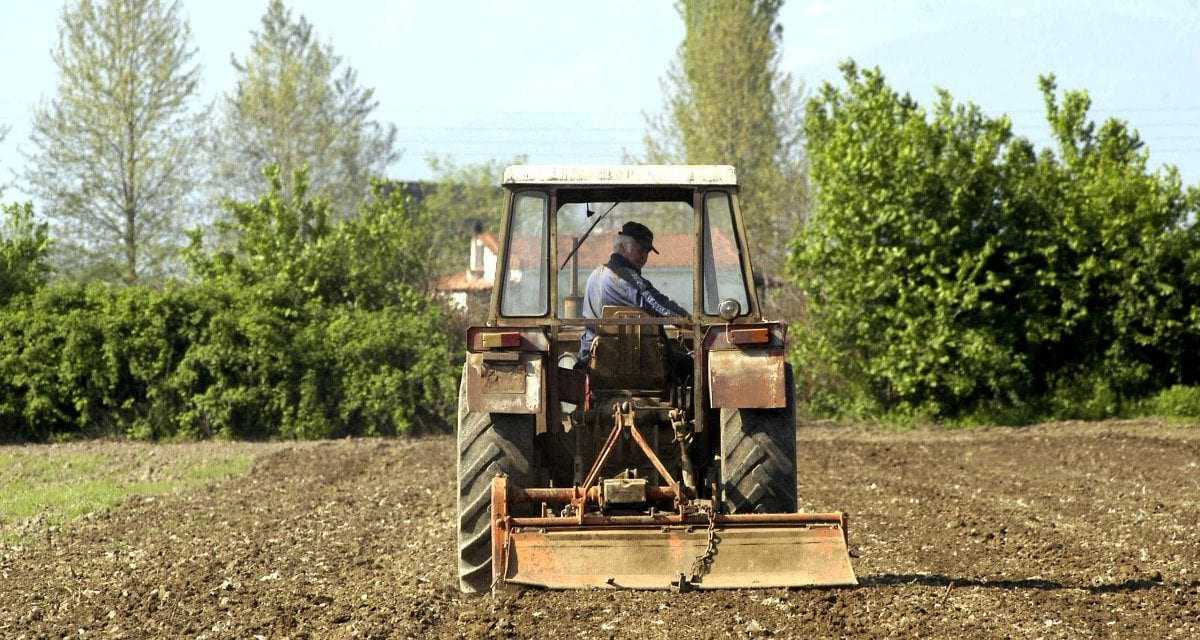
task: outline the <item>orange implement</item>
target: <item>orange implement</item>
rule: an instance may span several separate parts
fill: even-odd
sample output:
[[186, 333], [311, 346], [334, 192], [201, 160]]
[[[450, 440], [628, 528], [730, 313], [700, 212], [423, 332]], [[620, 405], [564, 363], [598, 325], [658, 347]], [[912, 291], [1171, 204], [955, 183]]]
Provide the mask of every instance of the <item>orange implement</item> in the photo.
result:
[[[679, 513], [667, 512], [631, 516], [590, 514], [564, 517], [509, 517], [509, 504], [527, 502], [531, 498], [564, 498], [573, 490], [510, 490], [504, 477], [493, 479], [492, 500], [493, 573], [496, 581], [558, 589], [601, 588], [662, 589], [715, 589], [817, 586], [852, 586], [858, 584], [849, 561], [846, 515], [839, 513], [744, 514]], [[668, 494], [671, 488], [661, 487], [658, 492]]]

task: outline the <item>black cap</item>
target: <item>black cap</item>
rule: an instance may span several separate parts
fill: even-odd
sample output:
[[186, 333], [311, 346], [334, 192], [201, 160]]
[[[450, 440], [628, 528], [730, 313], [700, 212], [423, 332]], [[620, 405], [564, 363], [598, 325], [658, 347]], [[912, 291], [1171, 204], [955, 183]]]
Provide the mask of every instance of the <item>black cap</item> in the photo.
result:
[[627, 236], [636, 240], [646, 248], [655, 253], [659, 253], [653, 245], [653, 234], [649, 228], [635, 221], [629, 221], [624, 224], [620, 230], [619, 235]]

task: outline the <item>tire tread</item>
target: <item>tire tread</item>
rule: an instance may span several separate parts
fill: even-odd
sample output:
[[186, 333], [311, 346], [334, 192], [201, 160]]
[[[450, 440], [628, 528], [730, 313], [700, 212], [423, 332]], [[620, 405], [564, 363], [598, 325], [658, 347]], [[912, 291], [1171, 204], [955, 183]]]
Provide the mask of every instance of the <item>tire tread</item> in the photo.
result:
[[515, 486], [526, 486], [534, 476], [534, 433], [533, 416], [471, 412], [466, 409], [465, 379], [460, 387], [457, 438], [457, 535], [459, 588], [468, 594], [490, 591], [492, 577], [491, 562], [491, 481], [496, 475], [505, 474]]
[[791, 370], [789, 366], [784, 369], [787, 388], [787, 406], [779, 409], [720, 409], [720, 448], [723, 506], [726, 513], [793, 513], [797, 508], [796, 442], [794, 398]]

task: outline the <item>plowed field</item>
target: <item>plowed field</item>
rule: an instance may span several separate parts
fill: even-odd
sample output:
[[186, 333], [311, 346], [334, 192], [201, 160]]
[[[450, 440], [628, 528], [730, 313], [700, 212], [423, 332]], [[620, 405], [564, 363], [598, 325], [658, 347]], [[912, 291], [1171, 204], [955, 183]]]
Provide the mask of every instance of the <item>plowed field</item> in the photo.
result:
[[[1131, 422], [962, 431], [891, 432], [811, 426], [800, 429], [801, 500], [804, 510], [848, 510], [861, 588], [702, 593], [509, 590], [495, 597], [460, 596], [455, 577], [453, 439], [335, 441], [289, 445], [242, 445], [257, 456], [251, 472], [240, 479], [176, 495], [131, 499], [108, 511], [29, 536], [23, 544], [0, 549], [0, 637], [396, 638], [507, 637], [585, 638], [864, 637], [1200, 637], [1200, 430]], [[100, 449], [122, 444], [83, 445]]]

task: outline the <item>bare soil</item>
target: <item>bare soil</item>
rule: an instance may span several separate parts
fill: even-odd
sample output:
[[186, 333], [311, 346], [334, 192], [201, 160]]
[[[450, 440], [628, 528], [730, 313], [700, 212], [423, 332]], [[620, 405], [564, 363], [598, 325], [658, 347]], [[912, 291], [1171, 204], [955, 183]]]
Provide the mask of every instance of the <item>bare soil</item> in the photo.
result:
[[335, 441], [290, 445], [246, 445], [260, 456], [248, 476], [186, 494], [132, 499], [107, 512], [40, 535], [25, 547], [0, 549], [0, 637], [395, 638], [506, 637], [588, 638], [865, 637], [1043, 637], [1200, 638], [1200, 429], [1175, 428], [1147, 422], [1113, 422], [1097, 424], [1056, 424], [1017, 429], [895, 432], [809, 425], [800, 430], [802, 508], [849, 511], [859, 588], [686, 593], [610, 591], [560, 592], [509, 589], [496, 596], [462, 596], [455, 588], [453, 439]]

